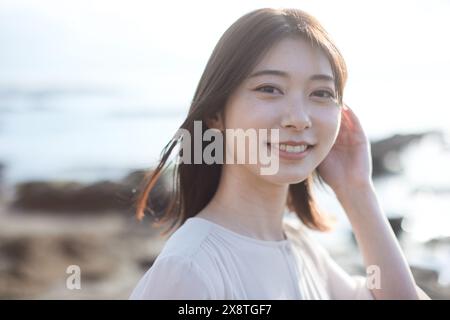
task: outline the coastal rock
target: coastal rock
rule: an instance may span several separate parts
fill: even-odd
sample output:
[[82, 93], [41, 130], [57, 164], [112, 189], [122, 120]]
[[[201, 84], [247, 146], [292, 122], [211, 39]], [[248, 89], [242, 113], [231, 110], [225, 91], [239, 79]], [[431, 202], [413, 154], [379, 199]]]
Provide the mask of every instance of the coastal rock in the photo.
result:
[[[37, 181], [27, 182], [16, 185], [16, 196], [12, 204], [13, 207], [28, 210], [40, 210], [64, 212], [106, 212], [109, 210], [116, 210], [132, 212], [133, 210], [134, 201], [141, 190], [142, 182], [145, 177], [145, 171], [133, 171], [120, 182], [102, 181], [87, 185], [76, 182], [59, 182]], [[168, 189], [163, 178], [158, 182], [150, 195], [150, 200], [157, 212], [164, 209], [169, 199]]]

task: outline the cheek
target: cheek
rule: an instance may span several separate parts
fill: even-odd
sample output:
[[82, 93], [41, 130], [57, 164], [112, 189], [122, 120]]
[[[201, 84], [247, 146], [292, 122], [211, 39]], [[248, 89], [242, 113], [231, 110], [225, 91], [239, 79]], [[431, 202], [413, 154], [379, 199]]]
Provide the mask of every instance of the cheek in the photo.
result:
[[319, 142], [323, 144], [325, 148], [327, 145], [330, 149], [334, 143], [337, 137], [339, 131], [340, 125], [340, 110], [329, 110], [329, 112], [323, 112], [320, 116], [315, 119], [316, 127], [319, 137]]
[[274, 120], [277, 118], [276, 109], [273, 105], [263, 101], [254, 99], [244, 96], [234, 100], [233, 104], [229, 105], [226, 111], [225, 122], [227, 128], [241, 128], [245, 129], [252, 128], [272, 128]]

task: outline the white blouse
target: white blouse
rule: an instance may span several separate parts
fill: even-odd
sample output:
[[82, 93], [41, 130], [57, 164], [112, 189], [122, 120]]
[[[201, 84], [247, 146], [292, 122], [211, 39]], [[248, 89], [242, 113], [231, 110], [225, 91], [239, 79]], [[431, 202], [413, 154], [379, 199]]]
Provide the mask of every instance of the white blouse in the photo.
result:
[[154, 263], [141, 279], [132, 293], [130, 299], [297, 299], [374, 299], [366, 284], [366, 278], [359, 276], [351, 276], [335, 263], [326, 250], [307, 233], [311, 231], [297, 219], [282, 219], [287, 240], [275, 241], [261, 240], [242, 235], [213, 222], [199, 217], [191, 217], [170, 236]]

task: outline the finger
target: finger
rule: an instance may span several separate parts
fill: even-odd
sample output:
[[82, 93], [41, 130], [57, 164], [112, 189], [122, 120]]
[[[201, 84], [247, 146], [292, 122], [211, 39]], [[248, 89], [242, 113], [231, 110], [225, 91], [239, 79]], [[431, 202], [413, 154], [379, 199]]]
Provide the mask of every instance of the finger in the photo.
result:
[[352, 129], [361, 127], [361, 124], [358, 117], [357, 117], [355, 113], [349, 106], [345, 104], [346, 109], [345, 111], [345, 115], [350, 124], [350, 126]]
[[345, 109], [348, 116], [353, 119], [353, 117], [356, 121], [357, 117], [354, 111], [347, 105], [345, 105], [346, 109]]
[[344, 105], [343, 111], [342, 116], [343, 114], [343, 120], [344, 125], [348, 127], [349, 129], [353, 129], [354, 126], [350, 112], [350, 108], [346, 105]]

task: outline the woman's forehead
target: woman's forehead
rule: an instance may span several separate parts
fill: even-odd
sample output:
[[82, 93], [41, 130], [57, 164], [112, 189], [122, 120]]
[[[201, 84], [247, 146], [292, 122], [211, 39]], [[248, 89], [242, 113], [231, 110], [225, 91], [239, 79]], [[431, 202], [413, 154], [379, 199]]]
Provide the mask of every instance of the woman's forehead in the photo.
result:
[[255, 74], [260, 74], [260, 76], [277, 76], [276, 72], [270, 73], [260, 72], [266, 70], [278, 70], [285, 74], [286, 80], [304, 78], [308, 78], [316, 74], [321, 74], [333, 76], [332, 68], [328, 58], [320, 48], [316, 46], [313, 47], [311, 43], [302, 38], [285, 38], [275, 45], [267, 52], [249, 75], [250, 79]]

